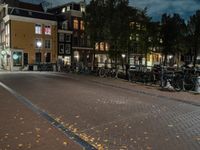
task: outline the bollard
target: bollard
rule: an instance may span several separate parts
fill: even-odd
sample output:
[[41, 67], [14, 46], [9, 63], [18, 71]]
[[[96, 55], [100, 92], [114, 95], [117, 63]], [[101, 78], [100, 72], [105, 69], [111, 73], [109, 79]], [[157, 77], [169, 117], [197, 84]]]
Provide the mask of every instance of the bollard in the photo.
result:
[[199, 76], [197, 77], [196, 78], [195, 89], [195, 93], [196, 92], [200, 94], [200, 76]]
[[38, 66], [37, 65], [33, 65], [33, 71], [38, 71]]
[[53, 64], [53, 71], [56, 72], [56, 66], [57, 65]]

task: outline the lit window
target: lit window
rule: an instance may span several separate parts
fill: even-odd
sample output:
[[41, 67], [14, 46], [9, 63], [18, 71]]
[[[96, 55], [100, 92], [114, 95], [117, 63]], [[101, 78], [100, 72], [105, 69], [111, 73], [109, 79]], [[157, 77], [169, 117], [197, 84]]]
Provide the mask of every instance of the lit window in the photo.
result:
[[51, 35], [51, 26], [49, 25], [45, 25], [45, 35]]
[[108, 43], [105, 43], [105, 50], [108, 51], [109, 50], [109, 46]]
[[85, 12], [85, 6], [81, 6], [81, 12]]
[[65, 44], [65, 52], [66, 54], [70, 54], [71, 50], [70, 44]]
[[74, 29], [78, 29], [78, 20], [76, 18], [73, 22], [73, 25]]
[[67, 6], [67, 11], [70, 11], [70, 6]]
[[35, 33], [38, 34], [42, 34], [42, 26], [43, 25], [37, 24], [35, 26]]
[[99, 50], [99, 44], [97, 42], [95, 45], [95, 50]]
[[83, 21], [80, 21], [80, 29], [83, 30], [84, 30], [84, 25]]
[[66, 8], [64, 8], [66, 7], [62, 8], [62, 13], [65, 13], [66, 12]]
[[52, 40], [48, 39], [46, 40], [45, 41], [45, 49], [50, 49], [51, 47], [51, 41]]
[[104, 42], [101, 42], [100, 45], [100, 50], [104, 50]]
[[59, 37], [59, 42], [64, 42], [64, 34], [61, 34], [60, 32]]
[[64, 44], [59, 44], [59, 54], [64, 54]]

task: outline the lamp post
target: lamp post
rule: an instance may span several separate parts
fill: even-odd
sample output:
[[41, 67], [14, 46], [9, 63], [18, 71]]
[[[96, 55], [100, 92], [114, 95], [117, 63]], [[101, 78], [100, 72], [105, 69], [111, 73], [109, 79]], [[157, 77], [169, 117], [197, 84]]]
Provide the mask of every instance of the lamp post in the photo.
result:
[[125, 54], [121, 54], [122, 59], [122, 63], [123, 71], [124, 73], [124, 60], [126, 56]]
[[[40, 52], [40, 48], [42, 47], [42, 43], [39, 39], [36, 43], [38, 50], [39, 48], [39, 54]], [[41, 59], [41, 53], [40, 56], [39, 63], [40, 65]]]

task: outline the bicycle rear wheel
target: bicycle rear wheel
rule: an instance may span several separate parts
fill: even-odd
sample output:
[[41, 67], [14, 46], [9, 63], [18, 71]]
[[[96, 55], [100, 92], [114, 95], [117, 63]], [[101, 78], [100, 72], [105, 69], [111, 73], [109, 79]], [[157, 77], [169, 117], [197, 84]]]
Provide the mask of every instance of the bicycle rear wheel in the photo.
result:
[[99, 72], [99, 76], [101, 77], [105, 77], [105, 73], [106, 73], [105, 69], [100, 69]]

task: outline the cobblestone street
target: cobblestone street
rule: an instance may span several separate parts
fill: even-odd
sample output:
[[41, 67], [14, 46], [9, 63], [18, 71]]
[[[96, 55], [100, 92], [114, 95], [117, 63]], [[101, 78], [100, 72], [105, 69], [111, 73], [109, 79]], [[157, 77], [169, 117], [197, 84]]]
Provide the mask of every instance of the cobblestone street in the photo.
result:
[[[0, 83], [7, 86], [20, 95], [24, 97], [33, 104], [37, 106], [40, 110], [45, 112], [66, 128], [85, 141], [98, 149], [119, 150], [200, 150], [200, 95], [195, 95], [191, 93], [183, 92], [162, 91], [157, 87], [146, 86], [139, 84], [132, 83], [122, 80], [108, 79], [89, 76], [71, 74], [26, 72], [22, 73], [0, 73]], [[68, 142], [68, 149], [81, 149], [78, 145], [63, 134], [53, 127], [55, 134], [49, 136], [46, 130], [52, 128], [50, 124], [41, 116], [27, 108], [24, 104], [20, 104], [17, 99], [0, 86], [0, 107], [1, 113], [0, 117], [6, 122], [0, 122], [0, 149], [4, 150], [5, 148], [9, 149], [8, 145], [17, 145], [13, 137], [9, 140], [5, 139], [6, 133], [11, 132], [19, 132], [10, 124], [15, 124], [15, 120], [9, 121], [9, 118], [13, 118], [17, 114], [16, 109], [19, 110], [21, 115], [25, 115], [27, 118], [36, 117], [37, 125], [33, 124], [28, 124], [29, 128], [41, 128], [43, 135], [43, 141], [53, 145], [50, 149], [55, 149], [55, 144], [60, 144], [60, 149], [66, 149], [64, 141]], [[24, 132], [28, 130], [23, 126], [20, 127]], [[59, 136], [60, 142], [56, 142], [56, 136]], [[20, 142], [28, 142], [26, 138]], [[33, 145], [32, 149], [36, 149]]]

